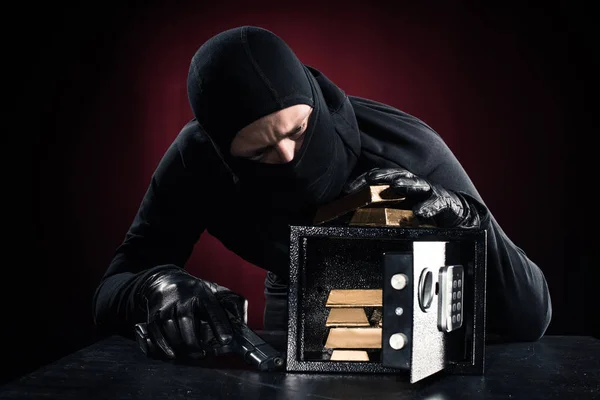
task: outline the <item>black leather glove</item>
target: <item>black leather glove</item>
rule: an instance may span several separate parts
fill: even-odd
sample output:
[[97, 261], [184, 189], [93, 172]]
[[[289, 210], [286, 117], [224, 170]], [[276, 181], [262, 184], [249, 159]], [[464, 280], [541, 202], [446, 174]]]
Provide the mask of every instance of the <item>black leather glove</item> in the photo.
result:
[[175, 267], [171, 269], [163, 270], [152, 275], [141, 285], [136, 297], [137, 301], [145, 308], [146, 316], [145, 324], [140, 324], [146, 336], [145, 344], [150, 356], [162, 358], [185, 358], [193, 354], [205, 356], [210, 349], [227, 345], [232, 341], [233, 333], [229, 313], [240, 322], [247, 323], [247, 300], [242, 296], [214, 283], [196, 278], [180, 268]]
[[480, 219], [476, 209], [460, 194], [416, 176], [407, 170], [400, 168], [376, 168], [362, 174], [353, 181], [346, 185], [345, 192], [350, 193], [356, 192], [366, 185], [390, 185], [390, 189], [399, 194], [404, 195], [411, 201], [413, 214], [423, 220], [432, 220], [439, 228], [465, 228], [474, 229], [480, 227]]

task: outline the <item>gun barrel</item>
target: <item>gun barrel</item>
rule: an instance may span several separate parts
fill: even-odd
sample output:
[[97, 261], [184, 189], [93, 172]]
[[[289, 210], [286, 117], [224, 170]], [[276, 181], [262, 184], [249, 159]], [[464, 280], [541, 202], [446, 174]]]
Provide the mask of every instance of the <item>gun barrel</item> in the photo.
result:
[[238, 342], [240, 354], [247, 362], [255, 366], [262, 371], [272, 371], [283, 367], [284, 361], [280, 353], [244, 324], [237, 326], [235, 340]]

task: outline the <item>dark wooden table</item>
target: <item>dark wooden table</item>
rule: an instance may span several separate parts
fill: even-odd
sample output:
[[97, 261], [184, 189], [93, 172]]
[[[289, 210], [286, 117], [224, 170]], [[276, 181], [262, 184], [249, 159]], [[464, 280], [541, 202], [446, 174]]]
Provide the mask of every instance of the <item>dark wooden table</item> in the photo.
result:
[[0, 388], [0, 399], [79, 399], [83, 400], [104, 399], [287, 399], [427, 399], [431, 400], [460, 399], [546, 399], [577, 400], [600, 399], [600, 340], [590, 337], [564, 336], [548, 336], [534, 343], [496, 344], [487, 346], [487, 368], [484, 376], [453, 376], [442, 373], [411, 385], [406, 375], [339, 375], [329, 374], [263, 373], [253, 370], [237, 358], [223, 357], [217, 361], [189, 364], [179, 364], [146, 358], [138, 349], [135, 342], [119, 337], [105, 339], [59, 360]]

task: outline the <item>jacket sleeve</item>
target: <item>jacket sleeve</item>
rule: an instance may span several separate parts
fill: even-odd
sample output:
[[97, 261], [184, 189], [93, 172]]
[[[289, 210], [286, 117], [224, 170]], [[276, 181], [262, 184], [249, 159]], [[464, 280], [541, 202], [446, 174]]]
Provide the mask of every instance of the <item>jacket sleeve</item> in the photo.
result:
[[194, 159], [189, 155], [194, 151], [193, 146], [186, 137], [184, 129], [164, 154], [152, 176], [149, 185], [131, 225], [122, 243], [117, 249], [111, 262], [93, 296], [93, 317], [99, 334], [119, 334], [129, 337], [133, 336], [133, 326], [143, 313], [135, 300], [135, 293], [145, 278], [162, 269], [183, 268], [201, 234], [205, 228], [203, 200], [200, 188], [204, 187], [201, 176], [190, 165]]
[[[432, 180], [449, 182], [448, 186], [460, 193], [477, 211], [481, 219], [481, 227], [487, 231], [487, 258], [486, 331], [494, 336], [511, 341], [534, 341], [543, 336], [551, 320], [552, 306], [548, 285], [542, 270], [507, 236], [484, 203], [459, 163], [455, 160], [436, 170], [444, 172], [432, 175]], [[447, 175], [454, 177], [448, 181]]]
[[487, 290], [486, 331], [511, 341], [533, 341], [543, 336], [551, 320], [552, 306], [548, 286], [542, 270], [508, 237], [487, 207], [467, 173], [447, 145], [435, 131], [420, 119], [387, 105], [366, 99], [352, 97], [352, 103], [362, 130], [361, 136], [363, 157], [371, 160], [369, 167], [386, 167], [401, 166], [420, 176], [461, 194], [478, 210], [482, 223], [482, 228], [487, 231]]
[[361, 138], [364, 157], [370, 157], [372, 167], [384, 167], [402, 166], [415, 174], [463, 195], [467, 201], [477, 208], [483, 227], [487, 232], [487, 292], [486, 331], [507, 340], [518, 341], [531, 341], [539, 339], [546, 332], [552, 316], [552, 304], [545, 276], [540, 268], [508, 237], [485, 204], [466, 171], [440, 136], [422, 120], [393, 107], [366, 99], [352, 97], [352, 103], [363, 132]]
[[522, 249], [515, 245], [503, 231], [493, 216], [489, 215], [485, 220], [484, 226], [487, 230], [488, 261], [487, 300], [487, 321], [488, 331], [510, 340], [523, 341], [535, 341], [542, 337], [550, 323], [552, 315], [552, 305], [548, 285], [542, 270], [530, 259]]

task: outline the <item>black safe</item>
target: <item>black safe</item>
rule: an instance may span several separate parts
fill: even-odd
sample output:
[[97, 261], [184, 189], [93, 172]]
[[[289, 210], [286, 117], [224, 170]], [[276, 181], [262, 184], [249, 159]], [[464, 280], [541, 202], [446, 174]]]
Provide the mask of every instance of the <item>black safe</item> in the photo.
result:
[[[289, 316], [286, 368], [288, 372], [383, 373], [409, 374], [410, 382], [415, 382], [442, 371], [452, 374], [483, 374], [485, 349], [486, 237], [486, 230], [420, 228], [336, 226], [291, 226], [289, 292], [288, 304]], [[380, 345], [363, 350], [368, 354], [368, 361], [340, 361], [332, 358], [333, 351], [325, 346], [330, 329], [326, 325], [330, 311], [325, 305], [331, 290], [381, 289], [381, 302]], [[366, 314], [373, 313], [377, 307], [364, 307]]]

